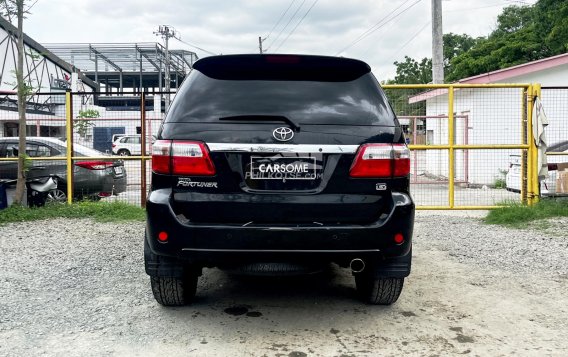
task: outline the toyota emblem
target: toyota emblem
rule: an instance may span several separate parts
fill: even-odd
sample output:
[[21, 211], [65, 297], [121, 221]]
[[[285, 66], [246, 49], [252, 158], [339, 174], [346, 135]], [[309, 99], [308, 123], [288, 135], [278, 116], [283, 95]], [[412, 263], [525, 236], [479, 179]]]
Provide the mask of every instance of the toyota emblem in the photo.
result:
[[273, 136], [276, 140], [281, 141], [287, 141], [291, 140], [294, 136], [294, 134], [293, 130], [287, 127], [278, 127], [280, 128], [276, 128], [273, 132]]

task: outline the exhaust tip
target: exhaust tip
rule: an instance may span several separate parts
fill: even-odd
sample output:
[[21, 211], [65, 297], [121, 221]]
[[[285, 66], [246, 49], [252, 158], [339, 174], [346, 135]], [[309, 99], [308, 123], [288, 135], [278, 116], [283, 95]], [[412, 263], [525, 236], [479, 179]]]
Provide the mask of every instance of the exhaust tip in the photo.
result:
[[350, 267], [353, 273], [358, 273], [362, 272], [365, 268], [365, 263], [362, 259], [358, 258], [354, 258], [350, 263]]

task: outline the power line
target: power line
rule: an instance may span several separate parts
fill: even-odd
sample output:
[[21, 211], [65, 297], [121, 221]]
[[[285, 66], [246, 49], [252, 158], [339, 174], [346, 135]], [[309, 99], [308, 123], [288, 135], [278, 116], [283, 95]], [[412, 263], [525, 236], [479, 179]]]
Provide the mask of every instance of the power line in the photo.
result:
[[197, 49], [206, 53], [213, 55], [217, 55], [217, 53], [212, 52], [197, 46], [189, 43], [185, 41], [180, 38], [174, 37], [175, 39], [184, 44]]
[[280, 31], [277, 36], [270, 45], [266, 48], [265, 52], [269, 50], [271, 46], [275, 44], [284, 31], [295, 17], [306, 1], [307, 0], [303, 0], [302, 2], [291, 17], [290, 18], [286, 24]]
[[365, 36], [366, 35], [374, 28], [379, 25], [390, 16], [400, 8], [410, 1], [411, 0], [405, 0], [404, 2], [390, 12], [378, 22], [366, 30], [362, 33], [356, 38], [347, 46], [341, 50], [335, 55], [337, 55], [344, 51], [350, 47]]
[[392, 58], [393, 60], [400, 51], [401, 51], [409, 44], [420, 34], [421, 34], [428, 25], [430, 25], [431, 21], [429, 21], [421, 27], [412, 37], [393, 54]]
[[443, 10], [443, 13], [457, 12], [470, 11], [475, 10], [488, 8], [495, 7], [510, 5], [509, 3], [498, 3], [500, 4], [496, 4], [478, 7], [463, 9], [447, 10]]
[[407, 0], [392, 11], [386, 16], [373, 26], [360, 35], [356, 40], [352, 41], [349, 45], [345, 47], [335, 54], [336, 56], [340, 54], [346, 50], [350, 48], [364, 39], [374, 32], [383, 27], [404, 13], [409, 10], [417, 4], [423, 0], [418, 0], [413, 3], [409, 6], [393, 16], [393, 17], [389, 18], [394, 12], [407, 3], [410, 0]]
[[36, 5], [39, 0], [37, 0], [32, 4], [25, 10], [24, 11], [24, 12], [28, 12]]
[[314, 1], [310, 7], [303, 16], [300, 20], [292, 30], [287, 36], [280, 44], [276, 49], [274, 52], [277, 52], [279, 49], [288, 39], [295, 31], [302, 22], [306, 17], [319, 0], [314, 0]]
[[268, 39], [273, 32], [280, 23], [281, 21], [292, 6], [295, 2], [297, 0], [292, 0], [286, 10], [282, 13], [280, 17], [276, 23], [270, 31], [268, 35], [263, 39], [263, 41]]

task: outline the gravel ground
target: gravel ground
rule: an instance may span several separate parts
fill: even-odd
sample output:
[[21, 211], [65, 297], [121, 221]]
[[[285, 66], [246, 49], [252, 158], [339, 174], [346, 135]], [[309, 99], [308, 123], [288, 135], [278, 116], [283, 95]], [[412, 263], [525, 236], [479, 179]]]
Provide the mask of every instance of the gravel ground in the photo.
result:
[[[527, 274], [537, 271], [550, 275], [568, 276], [568, 217], [552, 219], [531, 225], [531, 229], [508, 229], [493, 225], [485, 225], [481, 223], [481, 219], [441, 216], [433, 216], [424, 212], [418, 212], [418, 219], [416, 224], [414, 238], [417, 246], [422, 247], [426, 245], [431, 248], [435, 248], [447, 253], [462, 263], [484, 267], [489, 266], [498, 269], [520, 274]], [[545, 227], [543, 232], [538, 232], [541, 225]]]
[[419, 212], [415, 229], [413, 273], [407, 280], [400, 300], [391, 307], [367, 306], [356, 301], [353, 279], [349, 272], [335, 268], [325, 274], [292, 280], [272, 278], [236, 278], [215, 269], [205, 270], [198, 287], [198, 296], [194, 305], [182, 308], [164, 308], [156, 304], [151, 295], [148, 278], [144, 273], [142, 258], [143, 223], [103, 224], [87, 220], [53, 220], [0, 226], [0, 356], [103, 356], [107, 355], [278, 356], [306, 356], [443, 355], [460, 354], [479, 355], [564, 356], [568, 348], [568, 296], [568, 241], [565, 234], [568, 220], [551, 220], [544, 234], [534, 229], [514, 230], [481, 224], [477, 218]]

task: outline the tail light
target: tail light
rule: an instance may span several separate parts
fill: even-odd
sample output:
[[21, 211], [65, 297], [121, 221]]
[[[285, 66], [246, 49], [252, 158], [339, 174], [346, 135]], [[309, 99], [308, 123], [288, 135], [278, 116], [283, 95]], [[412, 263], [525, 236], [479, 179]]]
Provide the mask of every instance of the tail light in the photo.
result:
[[200, 142], [184, 141], [157, 140], [152, 146], [152, 169], [155, 173], [181, 175], [200, 176], [213, 176], [216, 172], [215, 167], [210, 157], [209, 152], [205, 144]]
[[167, 140], [157, 140], [154, 144], [152, 148], [152, 171], [156, 173], [165, 174], [170, 174], [170, 168], [171, 156], [170, 158], [171, 150], [171, 141]]
[[82, 161], [80, 162], [76, 162], [75, 165], [89, 170], [102, 170], [114, 166], [113, 162], [103, 161]]
[[407, 176], [410, 172], [410, 152], [405, 144], [365, 144], [360, 147], [350, 170], [350, 176], [358, 178], [377, 178], [400, 177]]

